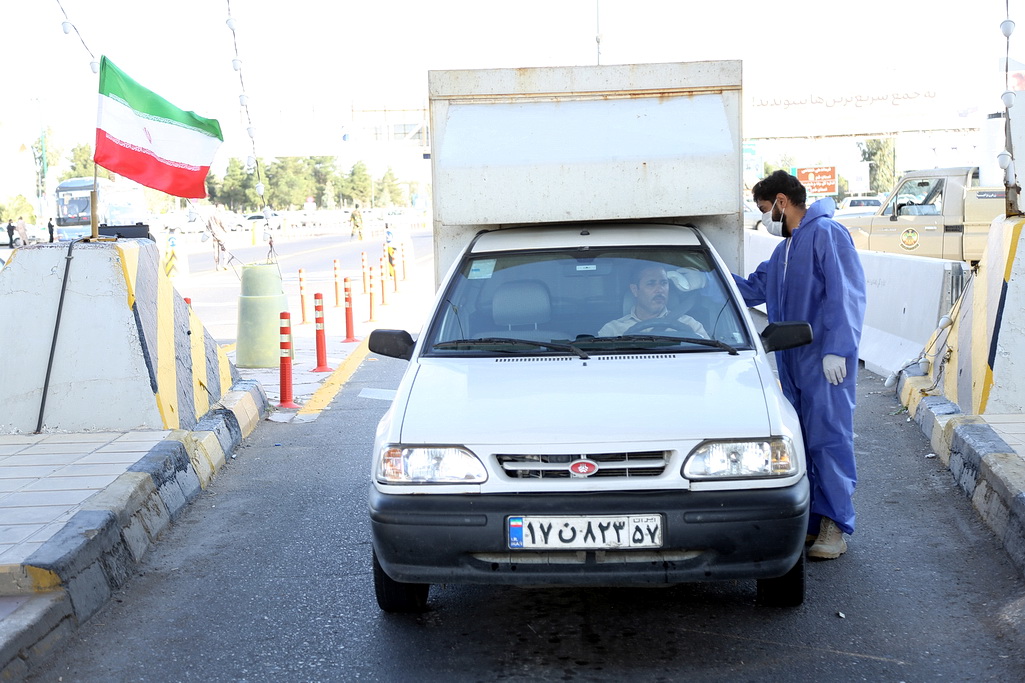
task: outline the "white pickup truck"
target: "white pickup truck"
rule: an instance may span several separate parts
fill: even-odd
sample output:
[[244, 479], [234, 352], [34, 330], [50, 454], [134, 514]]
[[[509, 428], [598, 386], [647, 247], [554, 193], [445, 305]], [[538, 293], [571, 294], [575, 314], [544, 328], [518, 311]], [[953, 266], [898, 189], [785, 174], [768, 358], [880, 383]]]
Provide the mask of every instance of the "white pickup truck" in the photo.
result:
[[433, 312], [417, 339], [403, 330], [375, 330], [369, 338], [370, 351], [410, 362], [389, 409], [378, 427], [372, 458], [369, 500], [376, 596], [382, 610], [397, 612], [425, 610], [431, 583], [650, 585], [753, 578], [761, 603], [792, 606], [804, 601], [804, 549], [808, 520], [809, 490], [800, 424], [776, 380], [766, 353], [810, 342], [811, 329], [804, 321], [771, 325], [759, 336], [729, 273], [742, 258], [739, 62], [703, 63], [441, 72], [430, 73], [437, 259], [443, 271]]

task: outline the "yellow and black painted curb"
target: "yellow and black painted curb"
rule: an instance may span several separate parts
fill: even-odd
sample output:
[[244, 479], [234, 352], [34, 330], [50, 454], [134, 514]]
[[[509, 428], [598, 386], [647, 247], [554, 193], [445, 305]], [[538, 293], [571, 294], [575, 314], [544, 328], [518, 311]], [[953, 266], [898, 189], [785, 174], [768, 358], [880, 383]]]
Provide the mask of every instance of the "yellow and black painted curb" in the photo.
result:
[[162, 531], [179, 516], [268, 412], [268, 401], [262, 386], [254, 380], [240, 380], [189, 430], [174, 430], [110, 486], [87, 500], [60, 531], [33, 553], [22, 565], [0, 566], [0, 594], [32, 597], [4, 621], [0, 636], [0, 680], [18, 680], [100, 609], [137, 569], [138, 564]]

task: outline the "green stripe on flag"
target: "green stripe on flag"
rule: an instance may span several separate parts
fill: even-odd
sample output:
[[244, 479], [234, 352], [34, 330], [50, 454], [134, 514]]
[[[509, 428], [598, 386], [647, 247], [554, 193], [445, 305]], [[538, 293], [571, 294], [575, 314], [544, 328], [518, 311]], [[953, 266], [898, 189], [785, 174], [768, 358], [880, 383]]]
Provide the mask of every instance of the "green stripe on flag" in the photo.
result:
[[99, 93], [121, 101], [142, 116], [165, 121], [191, 129], [199, 133], [213, 137], [223, 141], [223, 137], [218, 120], [202, 117], [190, 111], [185, 111], [175, 106], [162, 97], [142, 86], [112, 63], [107, 57], [103, 56], [101, 61]]

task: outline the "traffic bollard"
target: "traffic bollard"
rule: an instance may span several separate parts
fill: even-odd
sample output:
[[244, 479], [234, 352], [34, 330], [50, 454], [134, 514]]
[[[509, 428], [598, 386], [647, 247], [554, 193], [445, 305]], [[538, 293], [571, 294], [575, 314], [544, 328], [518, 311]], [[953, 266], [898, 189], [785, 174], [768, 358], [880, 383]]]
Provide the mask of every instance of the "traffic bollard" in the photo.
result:
[[311, 372], [330, 372], [334, 370], [327, 365], [326, 337], [324, 321], [324, 310], [323, 295], [315, 292], [314, 297], [315, 323], [316, 325], [315, 337], [317, 366]]
[[345, 307], [345, 314], [346, 336], [342, 343], [348, 343], [358, 341], [354, 336], [353, 307], [352, 309], [352, 291], [350, 278], [346, 277], [344, 281]]
[[402, 272], [402, 280], [405, 281], [407, 280], [407, 264], [406, 259], [405, 248], [404, 243], [400, 243], [399, 247], [400, 251], [400, 257]]
[[380, 302], [382, 306], [387, 305], [386, 286], [385, 287], [386, 279], [386, 269], [384, 256], [380, 258], [380, 278], [379, 282], [380, 286]]
[[342, 303], [340, 295], [340, 279], [339, 264], [337, 259], [334, 259], [333, 263], [335, 298], [335, 307], [341, 307]]
[[369, 322], [376, 322], [375, 313], [375, 304], [374, 277], [373, 267], [369, 267]]
[[301, 324], [308, 324], [307, 314], [306, 297], [304, 271], [301, 267], [298, 271], [298, 275], [300, 296], [301, 318]]
[[300, 408], [293, 400], [292, 369], [292, 342], [290, 316], [290, 312], [280, 312], [280, 362], [279, 381], [280, 401], [277, 407], [284, 408]]
[[366, 252], [361, 252], [361, 266], [363, 282], [363, 294], [368, 294], [368, 265], [367, 256]]

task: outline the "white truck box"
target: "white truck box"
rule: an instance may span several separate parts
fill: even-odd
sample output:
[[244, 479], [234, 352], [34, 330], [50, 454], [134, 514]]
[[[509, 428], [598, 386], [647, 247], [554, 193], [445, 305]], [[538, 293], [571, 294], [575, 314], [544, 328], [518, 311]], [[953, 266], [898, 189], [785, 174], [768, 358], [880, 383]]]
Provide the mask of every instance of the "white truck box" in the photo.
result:
[[740, 271], [743, 263], [741, 117], [741, 61], [710, 61], [706, 62], [516, 69], [431, 71], [429, 75], [432, 145], [436, 285], [474, 234], [483, 228], [578, 221], [651, 220], [684, 224], [700, 218], [702, 230], [731, 270]]

